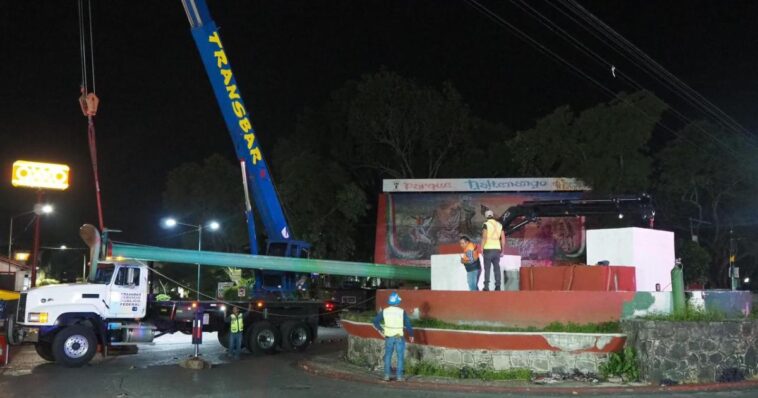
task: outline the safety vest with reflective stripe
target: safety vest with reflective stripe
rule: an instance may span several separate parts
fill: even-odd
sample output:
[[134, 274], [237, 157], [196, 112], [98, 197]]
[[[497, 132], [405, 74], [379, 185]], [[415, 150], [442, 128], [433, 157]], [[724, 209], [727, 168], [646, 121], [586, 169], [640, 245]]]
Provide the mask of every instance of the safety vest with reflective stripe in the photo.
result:
[[404, 309], [394, 306], [390, 306], [383, 310], [384, 330], [384, 337], [390, 337], [401, 336], [403, 335], [404, 321]]
[[230, 316], [231, 322], [231, 333], [239, 333], [243, 331], [244, 325], [243, 320], [243, 316], [241, 315], [242, 314], [238, 315], [231, 314]]
[[[472, 262], [477, 262], [479, 258], [479, 254], [476, 249], [476, 244], [469, 242], [461, 255], [464, 264], [468, 264]], [[468, 259], [467, 254], [470, 251], [474, 252], [473, 253], [473, 261], [470, 262]]]
[[483, 245], [483, 250], [494, 249], [501, 250], [500, 237], [503, 229], [501, 224], [497, 220], [493, 219], [488, 219], [485, 223], [487, 233], [486, 234], [486, 240]]

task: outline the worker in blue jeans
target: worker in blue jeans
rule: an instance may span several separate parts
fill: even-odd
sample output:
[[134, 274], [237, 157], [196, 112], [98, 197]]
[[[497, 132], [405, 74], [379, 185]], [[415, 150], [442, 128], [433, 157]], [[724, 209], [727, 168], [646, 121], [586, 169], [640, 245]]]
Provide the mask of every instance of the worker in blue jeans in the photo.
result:
[[467, 282], [470, 291], [478, 291], [478, 281], [480, 270], [479, 255], [477, 251], [476, 246], [470, 239], [468, 236], [462, 235], [459, 240], [462, 251], [461, 256], [461, 262], [465, 268], [467, 275]]
[[239, 312], [239, 308], [236, 306], [232, 306], [232, 313], [229, 317], [230, 323], [229, 346], [229, 355], [235, 359], [239, 359], [241, 348], [241, 344], [244, 326], [244, 317]]
[[378, 313], [374, 319], [373, 324], [378, 331], [382, 334], [385, 339], [384, 372], [384, 381], [389, 381], [391, 373], [391, 364], [393, 352], [397, 353], [397, 381], [404, 382], [404, 352], [405, 348], [404, 329], [408, 329], [409, 340], [410, 344], [414, 342], [413, 331], [410, 319], [402, 308], [399, 307], [401, 300], [400, 296], [394, 291], [390, 296], [388, 302], [389, 306]]
[[499, 262], [502, 255], [504, 255], [504, 251], [506, 240], [502, 224], [496, 219], [492, 210], [486, 210], [485, 215], [486, 221], [483, 225], [481, 242], [483, 250], [482, 253], [484, 269], [484, 278], [483, 291], [489, 291], [490, 273], [490, 269], [493, 268], [494, 276], [494, 290], [497, 291], [501, 290], [501, 271]]

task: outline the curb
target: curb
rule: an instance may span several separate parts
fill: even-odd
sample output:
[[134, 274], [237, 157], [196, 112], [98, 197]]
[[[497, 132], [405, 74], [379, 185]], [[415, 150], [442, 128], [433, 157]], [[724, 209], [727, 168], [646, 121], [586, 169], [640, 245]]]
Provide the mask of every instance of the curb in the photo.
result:
[[758, 388], [758, 380], [753, 380], [729, 383], [689, 384], [672, 386], [610, 387], [567, 387], [531, 386], [517, 387], [482, 385], [472, 385], [448, 383], [438, 383], [431, 381], [415, 381], [411, 379], [401, 383], [397, 382], [385, 382], [378, 378], [334, 369], [308, 359], [297, 361], [296, 367], [310, 374], [340, 380], [358, 382], [366, 384], [382, 385], [388, 388], [407, 390], [441, 390], [453, 392], [467, 392], [537, 394], [583, 395], [629, 393], [655, 393], [668, 392], [673, 393], [680, 392], [708, 392], [741, 390]]

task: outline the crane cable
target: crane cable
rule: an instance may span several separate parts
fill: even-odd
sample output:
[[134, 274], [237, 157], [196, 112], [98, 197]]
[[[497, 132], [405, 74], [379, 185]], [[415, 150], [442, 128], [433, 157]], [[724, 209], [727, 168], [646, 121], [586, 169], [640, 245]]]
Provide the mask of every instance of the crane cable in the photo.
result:
[[[79, 32], [79, 37], [81, 68], [81, 81], [79, 103], [83, 114], [88, 120], [88, 126], [87, 130], [88, 138], [88, 143], [94, 178], [98, 219], [100, 230], [104, 230], [104, 225], [97, 159], [96, 134], [94, 119], [99, 103], [99, 99], [96, 94], [96, 88], [94, 54], [94, 34], [92, 20], [92, 9], [91, 0], [87, 0], [87, 8], [85, 13], [84, 0], [78, 0]], [[91, 93], [89, 85], [91, 77], [92, 89]]]

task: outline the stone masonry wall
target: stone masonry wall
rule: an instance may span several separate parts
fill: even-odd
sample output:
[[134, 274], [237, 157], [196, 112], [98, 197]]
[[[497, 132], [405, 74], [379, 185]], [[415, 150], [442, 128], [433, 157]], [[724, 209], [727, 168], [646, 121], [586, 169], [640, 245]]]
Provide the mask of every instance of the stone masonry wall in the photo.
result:
[[[538, 351], [510, 350], [495, 351], [491, 350], [468, 350], [447, 348], [415, 344], [406, 344], [405, 356], [406, 360], [406, 366], [423, 361], [451, 368], [461, 368], [465, 366], [495, 370], [518, 369], [530, 369], [536, 373], [547, 373], [552, 372], [569, 373], [575, 370], [585, 374], [598, 374], [598, 366], [607, 360], [607, 354], [586, 352], [582, 353], [558, 352], [543, 350]], [[379, 339], [365, 338], [349, 335], [348, 340], [347, 358], [350, 362], [375, 369], [383, 367], [384, 341]]]
[[688, 322], [629, 320], [622, 322], [622, 328], [627, 335], [627, 343], [636, 349], [642, 378], [657, 384], [665, 379], [679, 382], [713, 382], [738, 372], [748, 377], [758, 374], [758, 320], [741, 320], [714, 322]]

